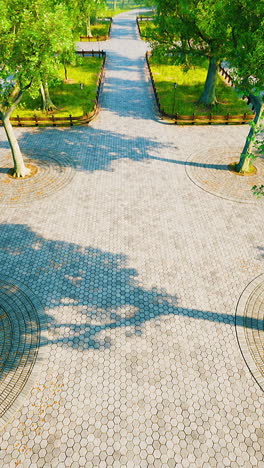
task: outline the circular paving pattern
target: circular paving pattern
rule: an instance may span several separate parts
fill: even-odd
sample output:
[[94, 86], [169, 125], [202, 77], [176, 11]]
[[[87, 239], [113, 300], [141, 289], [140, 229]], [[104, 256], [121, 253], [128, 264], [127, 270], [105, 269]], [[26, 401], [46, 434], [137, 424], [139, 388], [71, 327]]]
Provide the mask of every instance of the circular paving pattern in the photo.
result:
[[232, 148], [227, 147], [223, 148], [218, 148], [206, 149], [193, 154], [186, 162], [186, 172], [191, 181], [202, 189], [216, 196], [237, 202], [252, 203], [261, 203], [261, 200], [256, 198], [252, 193], [251, 189], [253, 185], [258, 185], [263, 184], [264, 176], [264, 158], [259, 158], [253, 163], [257, 168], [257, 174], [245, 177], [239, 176], [229, 171], [228, 166], [232, 163], [238, 161], [241, 150], [238, 148]]
[[61, 189], [71, 181], [74, 175], [74, 164], [69, 158], [64, 155], [52, 156], [46, 155], [35, 160], [30, 159], [24, 156], [24, 160], [27, 165], [32, 165], [37, 166], [37, 170], [34, 176], [21, 179], [15, 179], [10, 176], [9, 172], [12, 165], [12, 158], [10, 153], [0, 158], [0, 205], [9, 205], [26, 204], [53, 194]]
[[239, 345], [246, 363], [258, 384], [264, 391], [264, 273], [253, 280], [242, 293], [237, 307], [236, 316], [236, 329]]
[[44, 319], [41, 306], [31, 291], [21, 284], [16, 281], [15, 283], [9, 279], [1, 278], [0, 281], [0, 429], [5, 425], [19, 408], [23, 402], [30, 388], [38, 370], [38, 366], [35, 365], [38, 353], [40, 338], [40, 324]]

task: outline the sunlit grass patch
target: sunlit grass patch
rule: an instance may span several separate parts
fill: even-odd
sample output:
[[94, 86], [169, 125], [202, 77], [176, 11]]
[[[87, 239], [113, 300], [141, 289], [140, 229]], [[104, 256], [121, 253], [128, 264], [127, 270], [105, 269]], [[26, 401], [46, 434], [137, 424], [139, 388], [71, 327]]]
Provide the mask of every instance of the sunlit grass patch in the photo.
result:
[[143, 39], [146, 39], [151, 36], [151, 32], [156, 28], [156, 26], [154, 22], [149, 20], [144, 20], [140, 21], [139, 19], [139, 24], [140, 28], [141, 36]]
[[[110, 31], [111, 23], [109, 20], [103, 20], [101, 21], [91, 25], [92, 38], [91, 36], [90, 40], [96, 41], [98, 37], [104, 37], [108, 36]], [[85, 28], [83, 28], [81, 36], [82, 35], [86, 37], [87, 32]], [[79, 37], [76, 37], [76, 40], [79, 40]]]
[[[65, 80], [65, 73], [62, 65], [59, 70], [56, 81], [49, 86], [51, 98], [57, 109], [54, 111], [54, 115], [58, 117], [69, 116], [70, 113], [73, 116], [80, 116], [90, 112], [93, 108], [96, 96], [98, 76], [103, 62], [103, 58], [91, 57], [82, 58], [78, 57], [78, 64], [67, 66], [68, 81]], [[18, 115], [21, 117], [31, 116], [35, 114], [39, 117], [47, 115], [42, 110], [42, 101], [40, 95], [35, 99], [26, 92], [21, 103], [15, 112], [14, 116]], [[84, 85], [82, 90], [80, 84], [82, 83]]]
[[[217, 80], [217, 88], [216, 92], [218, 104], [209, 109], [198, 102], [203, 90], [207, 74], [207, 60], [201, 60], [201, 64], [194, 67], [187, 68], [182, 65], [160, 64], [157, 58], [151, 58], [150, 61], [152, 71], [162, 110], [169, 114], [176, 113], [183, 115], [189, 115], [193, 114], [200, 115], [206, 115], [210, 113], [217, 115], [236, 114], [251, 113], [251, 109], [238, 95], [234, 88], [227, 86], [220, 74]], [[178, 83], [176, 89], [174, 87], [174, 82]]]

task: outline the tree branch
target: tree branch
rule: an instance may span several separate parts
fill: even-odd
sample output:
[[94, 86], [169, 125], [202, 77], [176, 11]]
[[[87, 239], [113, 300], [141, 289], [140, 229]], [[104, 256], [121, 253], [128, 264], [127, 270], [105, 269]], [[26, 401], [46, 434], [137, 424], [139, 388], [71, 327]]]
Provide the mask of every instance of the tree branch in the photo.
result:
[[20, 102], [22, 98], [24, 92], [28, 89], [29, 89], [32, 83], [33, 79], [31, 79], [30, 83], [22, 88], [20, 90], [17, 96], [13, 102], [13, 103], [9, 109], [6, 113], [5, 116], [8, 117], [10, 116]]

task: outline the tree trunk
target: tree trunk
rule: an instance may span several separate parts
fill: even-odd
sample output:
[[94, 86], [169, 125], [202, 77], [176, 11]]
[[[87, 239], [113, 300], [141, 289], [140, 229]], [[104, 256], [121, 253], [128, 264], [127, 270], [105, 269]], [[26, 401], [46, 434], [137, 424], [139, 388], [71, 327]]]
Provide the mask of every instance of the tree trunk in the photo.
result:
[[218, 73], [218, 67], [219, 63], [217, 59], [215, 57], [211, 57], [209, 63], [209, 65], [207, 75], [203, 92], [201, 97], [199, 101], [200, 103], [205, 105], [206, 106], [211, 106], [216, 104], [217, 103], [216, 94], [216, 88]]
[[65, 62], [63, 63], [64, 69], [64, 73], [66, 82], [68, 79], [68, 75], [66, 63]]
[[250, 172], [251, 160], [251, 156], [254, 144], [254, 139], [256, 128], [259, 124], [261, 119], [262, 114], [264, 111], [264, 103], [259, 100], [256, 96], [251, 96], [251, 101], [253, 102], [256, 113], [254, 120], [254, 126], [252, 126], [247, 137], [244, 147], [240, 156], [240, 159], [236, 167], [236, 172], [243, 173]]
[[114, 0], [113, 3], [113, 9], [116, 9], [117, 7], [117, 0]]
[[30, 174], [30, 169], [29, 169], [25, 166], [21, 152], [16, 138], [14, 132], [13, 128], [11, 124], [9, 116], [7, 116], [3, 114], [1, 114], [1, 116], [3, 123], [4, 128], [10, 145], [14, 164], [14, 168], [13, 177], [18, 177], [16, 178], [24, 177]]
[[87, 37], [92, 37], [91, 24], [90, 16], [88, 16], [86, 20], [86, 25]]
[[46, 112], [55, 110], [56, 108], [56, 107], [53, 103], [50, 97], [48, 85], [47, 81], [46, 81], [42, 83], [40, 88], [42, 99], [43, 111], [47, 111]]

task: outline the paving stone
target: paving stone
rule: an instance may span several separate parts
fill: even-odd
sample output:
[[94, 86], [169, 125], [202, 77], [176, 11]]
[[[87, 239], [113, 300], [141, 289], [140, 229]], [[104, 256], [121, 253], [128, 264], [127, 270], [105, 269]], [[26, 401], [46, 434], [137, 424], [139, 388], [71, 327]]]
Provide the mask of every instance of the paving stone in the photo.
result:
[[[11, 277], [14, 284], [23, 284], [28, 292], [24, 304], [37, 297], [45, 310], [46, 324], [41, 327], [39, 351], [45, 350], [39, 373], [13, 418], [0, 434], [0, 466], [10, 466], [14, 462], [33, 467], [50, 466], [121, 467], [156, 466], [183, 467], [224, 466], [228, 459], [232, 467], [261, 466], [260, 456], [264, 443], [263, 392], [249, 371], [237, 342], [235, 310], [241, 293], [252, 280], [263, 273], [263, 203], [239, 203], [212, 195], [194, 184], [186, 174], [186, 162], [191, 155], [214, 149], [243, 147], [249, 126], [181, 127], [167, 125], [158, 118], [144, 60], [147, 44], [139, 40], [135, 24], [135, 11], [115, 17], [111, 40], [103, 45], [107, 50], [106, 75], [101, 97], [102, 112], [90, 126], [67, 129], [16, 129], [23, 153], [36, 162], [47, 153], [62, 162], [61, 171], [55, 173], [54, 191], [50, 183], [42, 190], [48, 195], [40, 199], [29, 188], [25, 190], [25, 204], [18, 200], [1, 206], [0, 247], [1, 277]], [[2, 159], [10, 152], [2, 129], [0, 129]], [[60, 186], [67, 170], [71, 177]]]
[[229, 170], [230, 165], [238, 161], [243, 147], [229, 147], [222, 148], [220, 147], [215, 147], [194, 153], [190, 157], [186, 162], [186, 172], [190, 179], [198, 186], [204, 190], [214, 195], [230, 200], [239, 202], [259, 204], [264, 202], [256, 198], [251, 191], [252, 186], [261, 184], [264, 177], [264, 161], [263, 157], [259, 157], [253, 164], [257, 169], [257, 174], [246, 177], [240, 176]]

